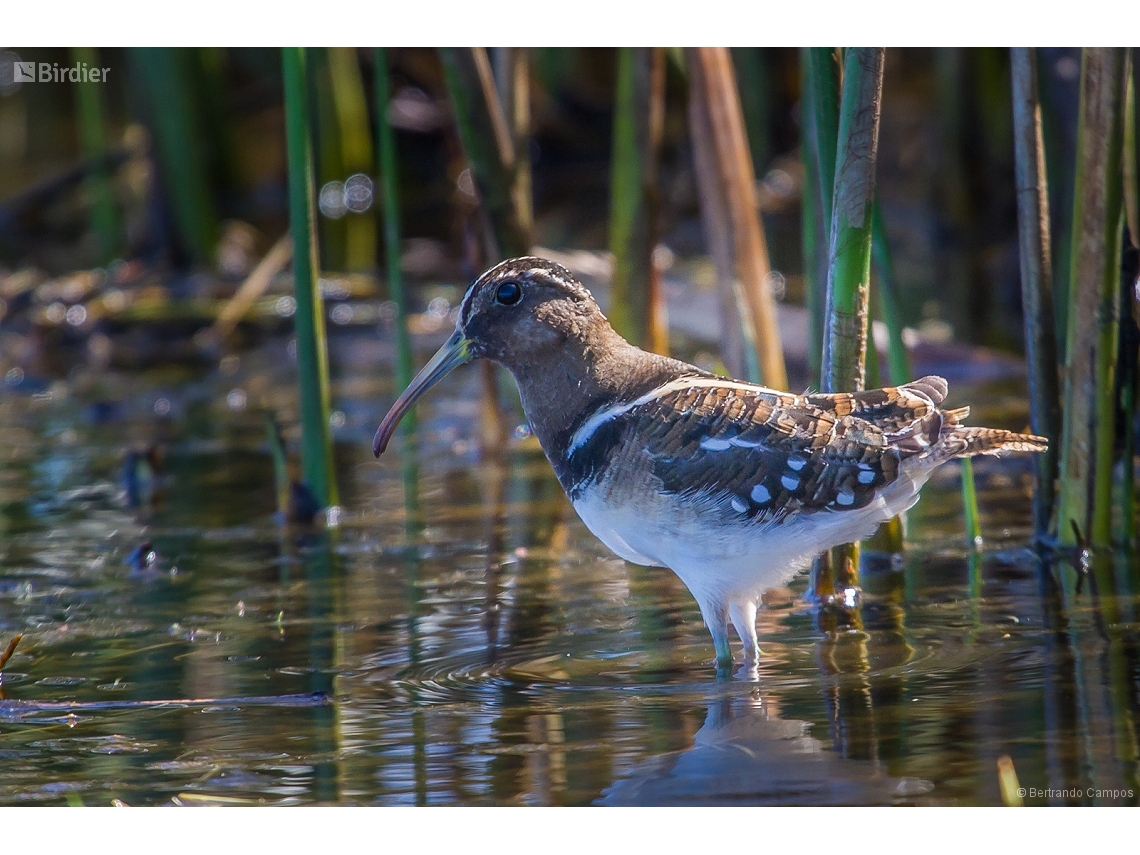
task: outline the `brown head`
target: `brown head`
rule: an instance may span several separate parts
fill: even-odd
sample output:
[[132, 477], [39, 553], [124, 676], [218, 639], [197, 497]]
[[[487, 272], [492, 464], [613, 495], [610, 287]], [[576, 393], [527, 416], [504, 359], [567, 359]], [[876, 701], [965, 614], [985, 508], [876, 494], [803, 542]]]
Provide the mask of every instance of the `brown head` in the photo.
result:
[[582, 389], [598, 383], [598, 364], [615, 351], [641, 353], [621, 339], [612, 329], [589, 292], [565, 267], [539, 257], [510, 258], [488, 270], [470, 287], [462, 303], [455, 332], [406, 389], [383, 420], [374, 438], [374, 453], [379, 457], [403, 414], [450, 370], [475, 358], [488, 358], [509, 368], [519, 384], [525, 409], [541, 440], [543, 416], [540, 405], [528, 406], [528, 398], [558, 401], [560, 411], [572, 403], [558, 393], [562, 384]]
[[568, 343], [584, 342], [612, 331], [589, 291], [562, 265], [536, 257], [521, 257], [502, 262], [481, 275], [468, 291], [461, 306], [457, 327], [471, 343], [471, 358], [487, 358], [504, 365], [513, 372], [550, 357], [560, 357]]

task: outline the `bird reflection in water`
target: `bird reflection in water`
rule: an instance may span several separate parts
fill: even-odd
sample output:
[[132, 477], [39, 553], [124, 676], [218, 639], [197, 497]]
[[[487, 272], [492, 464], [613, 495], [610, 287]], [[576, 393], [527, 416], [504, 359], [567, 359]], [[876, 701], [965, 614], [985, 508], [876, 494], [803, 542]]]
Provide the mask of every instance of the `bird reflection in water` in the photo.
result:
[[696, 732], [692, 747], [684, 751], [664, 754], [641, 763], [604, 792], [599, 803], [609, 805], [868, 805], [910, 801], [930, 793], [934, 784], [919, 779], [891, 777], [876, 761], [843, 759], [811, 735], [810, 722], [779, 718], [774, 700], [767, 700], [756, 690], [746, 696], [719, 698], [710, 704], [704, 725]]

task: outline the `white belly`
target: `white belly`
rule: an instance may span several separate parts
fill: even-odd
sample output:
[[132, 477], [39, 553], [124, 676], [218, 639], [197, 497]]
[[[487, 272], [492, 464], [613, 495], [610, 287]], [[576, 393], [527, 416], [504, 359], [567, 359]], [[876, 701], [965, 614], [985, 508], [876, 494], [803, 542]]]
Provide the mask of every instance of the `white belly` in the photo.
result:
[[823, 549], [869, 536], [878, 525], [913, 505], [930, 469], [918, 472], [901, 472], [898, 480], [883, 490], [868, 507], [847, 511], [824, 511], [788, 517], [777, 523], [751, 520], [734, 511], [728, 504], [667, 494], [649, 489], [626, 489], [605, 481], [586, 490], [572, 503], [588, 529], [621, 558], [640, 565], [672, 568], [699, 601], [710, 598], [725, 601], [758, 600], [763, 591], [785, 584]]

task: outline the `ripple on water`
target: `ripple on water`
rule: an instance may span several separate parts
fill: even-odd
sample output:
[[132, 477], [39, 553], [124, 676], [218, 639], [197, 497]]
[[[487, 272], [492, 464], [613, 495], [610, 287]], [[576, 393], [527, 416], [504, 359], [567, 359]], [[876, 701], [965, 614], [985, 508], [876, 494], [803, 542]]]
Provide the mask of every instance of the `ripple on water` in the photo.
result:
[[[70, 462], [64, 487], [29, 484], [23, 470], [4, 469], [6, 498], [29, 508], [29, 521], [8, 537], [0, 582], [6, 625], [35, 629], [14, 671], [4, 675], [9, 694], [82, 700], [84, 715], [0, 704], [3, 729], [0, 801], [61, 800], [90, 789], [134, 803], [229, 804], [354, 801], [369, 802], [698, 802], [702, 799], [858, 803], [926, 799], [980, 801], [993, 791], [993, 757], [1013, 750], [1022, 781], [1045, 779], [1039, 755], [1079, 741], [1075, 733], [1048, 731], [1038, 722], [1043, 684], [1052, 679], [1064, 703], [1097, 683], [1104, 660], [1100, 635], [1068, 640], [1042, 628], [1035, 566], [1013, 549], [971, 564], [963, 557], [957, 475], [931, 484], [912, 518], [925, 523], [901, 573], [867, 577], [858, 627], [833, 626], [801, 601], [804, 577], [757, 618], [764, 656], [753, 674], [717, 681], [710, 640], [691, 597], [671, 574], [628, 566], [605, 551], [573, 517], [544, 460], [511, 458], [503, 525], [508, 552], [490, 573], [488, 473], [443, 453], [429, 461], [419, 485], [425, 528], [409, 536], [395, 457], [375, 464], [365, 443], [344, 486], [349, 513], [332, 548], [290, 545], [271, 521], [271, 466], [256, 419], [216, 440], [182, 436], [170, 504], [145, 523], [167, 565], [155, 579], [129, 578], [122, 560], [144, 535], [142, 524], [99, 490], [55, 493], [113, 472], [122, 432], [110, 431], [95, 440], [105, 465]], [[335, 685], [336, 706], [295, 711], [244, 708], [233, 699], [177, 710], [102, 708], [94, 706], [227, 686], [236, 694], [306, 690]], [[1115, 735], [1104, 712], [1093, 709], [1081, 723], [1094, 742]], [[1110, 638], [1134, 651], [1134, 621], [1107, 628]], [[55, 452], [46, 447], [21, 453], [31, 465]], [[987, 526], [987, 544], [995, 542], [1003, 523]], [[501, 633], [493, 640], [488, 604]]]
[[159, 746], [153, 742], [136, 741], [119, 734], [105, 736], [60, 738], [41, 740], [30, 743], [30, 747], [44, 749], [67, 754], [96, 754], [107, 755], [141, 753], [147, 753]]

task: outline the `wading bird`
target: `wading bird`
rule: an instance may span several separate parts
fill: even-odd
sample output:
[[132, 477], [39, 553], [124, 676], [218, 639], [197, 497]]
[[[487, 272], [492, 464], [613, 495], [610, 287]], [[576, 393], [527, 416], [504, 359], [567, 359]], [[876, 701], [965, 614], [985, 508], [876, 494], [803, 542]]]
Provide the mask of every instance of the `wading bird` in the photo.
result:
[[961, 424], [969, 409], [939, 410], [947, 391], [946, 380], [932, 375], [898, 387], [852, 393], [795, 395], [720, 377], [683, 362], [643, 351], [624, 340], [612, 328], [590, 294], [563, 266], [530, 256], [501, 262], [476, 279], [462, 302], [455, 331], [394, 404], [375, 433], [374, 454], [380, 455], [403, 414], [450, 370], [473, 359], [486, 358], [505, 366], [517, 381], [525, 416], [575, 509], [588, 528], [618, 556], [635, 564], [670, 567], [693, 593], [712, 636], [719, 668], [733, 664], [727, 631], [730, 620], [743, 643], [745, 664], [755, 663], [758, 653], [755, 618], [762, 591], [785, 582], [791, 571], [827, 548], [869, 536], [877, 526], [912, 506], [933, 469], [952, 459], [982, 454], [1044, 451], [1045, 438]]

